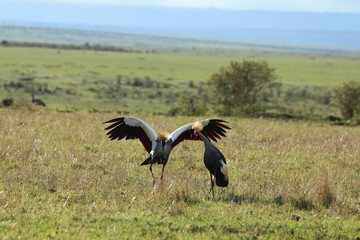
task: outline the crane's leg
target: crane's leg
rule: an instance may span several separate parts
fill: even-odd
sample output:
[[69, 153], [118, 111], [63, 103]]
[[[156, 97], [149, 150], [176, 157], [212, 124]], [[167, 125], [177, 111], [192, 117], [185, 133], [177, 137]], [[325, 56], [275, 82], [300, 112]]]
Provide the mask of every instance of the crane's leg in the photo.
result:
[[164, 171], [166, 163], [163, 163], [161, 175], [160, 179], [163, 180]]
[[214, 182], [214, 178], [212, 174], [210, 173], [211, 184], [211, 188], [209, 192], [209, 195], [211, 191], [213, 198], [214, 201], [214, 184], [215, 186]]
[[150, 165], [149, 169], [153, 178], [153, 187], [155, 184], [155, 179], [152, 169], [152, 163], [150, 163]]

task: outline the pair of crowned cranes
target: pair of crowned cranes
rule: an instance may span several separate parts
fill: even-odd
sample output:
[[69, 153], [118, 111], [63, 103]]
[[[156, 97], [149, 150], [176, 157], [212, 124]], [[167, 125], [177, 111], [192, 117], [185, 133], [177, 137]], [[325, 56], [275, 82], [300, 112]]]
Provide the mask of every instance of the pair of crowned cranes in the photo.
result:
[[126, 137], [126, 140], [131, 139], [139, 139], [146, 150], [151, 155], [140, 165], [150, 165], [150, 171], [155, 183], [155, 178], [152, 169], [152, 164], [162, 164], [161, 180], [163, 178], [164, 170], [171, 151], [175, 146], [185, 140], [202, 140], [205, 146], [204, 155], [204, 161], [206, 168], [210, 171], [211, 185], [211, 191], [214, 198], [214, 185], [225, 187], [228, 185], [228, 171], [225, 158], [221, 152], [209, 141], [211, 140], [217, 142], [217, 139], [221, 139], [221, 137], [225, 137], [226, 130], [231, 128], [224, 124], [229, 122], [219, 119], [209, 119], [191, 123], [189, 123], [177, 129], [167, 136], [163, 134], [158, 134], [144, 121], [138, 118], [132, 117], [122, 117], [120, 118], [115, 118], [104, 123], [112, 124], [104, 129], [109, 130], [107, 134], [112, 141], [116, 139], [120, 140]]

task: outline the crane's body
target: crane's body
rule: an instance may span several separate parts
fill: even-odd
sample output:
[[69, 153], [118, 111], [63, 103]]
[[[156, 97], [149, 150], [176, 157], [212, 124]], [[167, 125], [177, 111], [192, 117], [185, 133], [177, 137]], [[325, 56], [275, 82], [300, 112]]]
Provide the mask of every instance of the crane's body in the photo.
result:
[[195, 136], [198, 135], [202, 141], [203, 141], [205, 146], [204, 153], [204, 163], [206, 167], [209, 171], [210, 172], [211, 186], [211, 191], [214, 199], [214, 186], [215, 184], [220, 187], [227, 187], [228, 185], [228, 169], [224, 155], [211, 143], [207, 137], [203, 135], [200, 131], [195, 131]]
[[150, 152], [150, 156], [140, 165], [146, 165], [150, 164], [150, 170], [153, 177], [154, 179], [154, 176], [152, 170], [152, 164], [162, 164], [163, 166], [161, 176], [161, 180], [163, 177], [164, 169], [169, 158], [170, 153], [172, 149], [172, 141], [171, 139], [167, 140], [161, 140], [158, 138], [154, 147]]

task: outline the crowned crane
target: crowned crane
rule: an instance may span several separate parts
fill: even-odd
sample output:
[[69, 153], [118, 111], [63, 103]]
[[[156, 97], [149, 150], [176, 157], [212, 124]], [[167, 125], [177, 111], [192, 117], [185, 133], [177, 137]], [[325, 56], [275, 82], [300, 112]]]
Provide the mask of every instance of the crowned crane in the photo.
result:
[[216, 141], [222, 137], [226, 137], [226, 129], [232, 129], [223, 123], [227, 122], [220, 119], [208, 119], [187, 124], [177, 129], [167, 136], [164, 134], [158, 134], [144, 121], [138, 118], [132, 117], [123, 117], [117, 118], [104, 122], [105, 123], [113, 123], [104, 130], [111, 130], [107, 134], [112, 141], [116, 139], [120, 140], [126, 137], [126, 140], [131, 139], [139, 139], [146, 150], [150, 155], [141, 165], [150, 165], [149, 169], [152, 175], [155, 185], [155, 178], [152, 169], [152, 164], [162, 164], [162, 170], [160, 179], [163, 179], [164, 169], [168, 160], [171, 150], [180, 143], [185, 140], [201, 140], [198, 138], [193, 138], [194, 133], [194, 129], [202, 129], [200, 131], [208, 138], [216, 142]]
[[224, 155], [211, 143], [207, 137], [203, 135], [200, 131], [194, 130], [194, 137], [200, 137], [200, 138], [204, 143], [205, 147], [204, 154], [204, 163], [206, 167], [209, 171], [210, 173], [211, 187], [210, 191], [212, 192], [213, 200], [214, 198], [214, 186], [215, 184], [220, 187], [227, 187], [228, 185], [228, 169]]
[[32, 103], [39, 106], [46, 106], [46, 104], [40, 99], [35, 99], [35, 97], [33, 93], [32, 94]]

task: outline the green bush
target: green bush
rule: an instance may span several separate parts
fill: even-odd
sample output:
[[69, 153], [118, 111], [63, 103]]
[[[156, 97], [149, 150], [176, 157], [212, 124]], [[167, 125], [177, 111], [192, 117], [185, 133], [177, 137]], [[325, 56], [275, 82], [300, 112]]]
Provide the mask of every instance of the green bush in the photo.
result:
[[258, 93], [269, 83], [275, 79], [276, 77], [274, 73], [275, 70], [269, 67], [266, 61], [256, 62], [258, 61], [244, 60], [241, 62], [231, 61], [229, 67], [222, 67], [219, 72], [213, 74], [208, 82], [209, 85], [213, 87], [219, 105], [217, 110], [220, 114], [227, 115], [237, 114], [238, 113], [253, 114], [258, 107], [256, 106]]
[[334, 89], [334, 94], [333, 99], [335, 103], [340, 109], [343, 118], [349, 120], [354, 118], [358, 119], [360, 114], [360, 82], [357, 82], [351, 81], [346, 83], [345, 83], [338, 87]]

